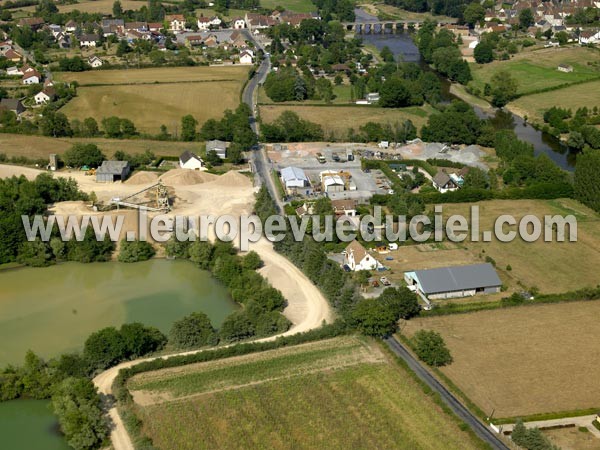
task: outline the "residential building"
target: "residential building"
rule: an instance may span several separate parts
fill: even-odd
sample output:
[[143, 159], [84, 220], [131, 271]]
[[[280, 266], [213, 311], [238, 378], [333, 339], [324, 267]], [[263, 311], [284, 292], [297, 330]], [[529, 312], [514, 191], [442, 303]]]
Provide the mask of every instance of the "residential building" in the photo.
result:
[[445, 171], [439, 170], [432, 180], [433, 186], [441, 193], [451, 192], [458, 190], [460, 186], [457, 181], [453, 180]]
[[96, 182], [107, 182], [124, 181], [128, 176], [130, 172], [130, 166], [128, 161], [103, 161], [102, 165], [96, 170]]
[[408, 286], [422, 296], [430, 300], [473, 296], [479, 293], [495, 293], [500, 292], [502, 283], [492, 265], [487, 263], [462, 266], [456, 266], [404, 272], [404, 277]]
[[343, 215], [351, 217], [357, 216], [357, 211], [356, 209], [357, 205], [357, 201], [353, 199], [342, 199], [338, 200], [332, 200], [331, 202], [334, 212], [338, 217]]
[[237, 30], [242, 29], [246, 27], [246, 23], [244, 18], [239, 17], [232, 19], [232, 28], [236, 29]]
[[203, 160], [199, 157], [190, 151], [187, 150], [181, 154], [179, 158], [179, 164], [181, 168], [186, 169], [203, 171], [207, 169]]
[[31, 71], [29, 71], [25, 72], [22, 78], [22, 84], [28, 85], [40, 83], [41, 79], [41, 75], [35, 70]]
[[93, 68], [97, 68], [102, 66], [103, 65], [103, 61], [99, 58], [97, 56], [93, 56], [88, 59], [88, 64]]
[[45, 87], [45, 88], [34, 96], [35, 103], [38, 105], [45, 104], [52, 101], [56, 97], [56, 93], [53, 87]]
[[600, 31], [596, 31], [587, 30], [580, 32], [579, 39], [579, 43], [582, 44], [590, 44], [600, 42]]
[[96, 47], [97, 43], [100, 39], [99, 35], [95, 34], [83, 34], [78, 37], [80, 38], [79, 39], [80, 47]]
[[346, 248], [343, 253], [344, 259], [344, 264], [348, 266], [352, 271], [369, 270], [375, 270], [382, 265], [371, 255], [367, 251], [363, 245], [354, 239]]
[[169, 31], [176, 32], [185, 31], [185, 18], [183, 14], [175, 14], [173, 15], [166, 15], [165, 20], [168, 25]]
[[239, 60], [240, 64], [253, 64], [253, 54], [251, 50], [247, 49], [243, 51], [242, 51], [239, 56]]
[[23, 56], [11, 48], [5, 52], [3, 56], [9, 61], [17, 63], [21, 61], [22, 57]]

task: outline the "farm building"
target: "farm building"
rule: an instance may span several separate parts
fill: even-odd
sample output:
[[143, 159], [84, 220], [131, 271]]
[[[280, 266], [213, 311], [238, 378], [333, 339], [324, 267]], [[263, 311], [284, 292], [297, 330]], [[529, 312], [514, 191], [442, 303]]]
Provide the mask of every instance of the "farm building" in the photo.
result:
[[221, 159], [225, 159], [227, 154], [227, 146], [228, 146], [227, 142], [219, 140], [210, 140], [206, 142], [206, 152], [212, 151], [214, 150]]
[[291, 194], [311, 195], [312, 189], [308, 178], [303, 170], [297, 167], [286, 167], [281, 170], [281, 179], [287, 192]]
[[404, 273], [404, 277], [408, 286], [414, 288], [418, 294], [430, 299], [442, 299], [472, 296], [478, 293], [495, 293], [500, 292], [501, 286], [501, 282], [493, 266], [488, 263], [469, 265], [448, 267], [433, 269], [412, 271]]
[[568, 73], [573, 72], [573, 67], [570, 65], [563, 64], [559, 64], [557, 70], [563, 72]]
[[179, 158], [179, 163], [180, 167], [184, 169], [199, 170], [207, 170], [203, 160], [199, 157], [191, 152], [187, 150], [181, 154]]
[[26, 110], [24, 106], [19, 99], [9, 99], [5, 98], [0, 101], [0, 110], [6, 110], [14, 112], [18, 118]]
[[368, 253], [364, 246], [354, 239], [346, 248], [343, 253], [344, 257], [344, 264], [348, 266], [352, 271], [369, 270], [373, 270], [378, 269], [381, 265], [375, 258]]
[[96, 174], [96, 182], [107, 182], [124, 181], [128, 176], [130, 172], [130, 166], [128, 161], [103, 161], [102, 165], [97, 169]]

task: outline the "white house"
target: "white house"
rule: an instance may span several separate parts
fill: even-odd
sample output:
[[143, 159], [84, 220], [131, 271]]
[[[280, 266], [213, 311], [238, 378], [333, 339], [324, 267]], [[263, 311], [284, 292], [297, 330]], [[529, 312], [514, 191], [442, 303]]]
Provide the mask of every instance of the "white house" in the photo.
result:
[[251, 51], [249, 50], [245, 50], [240, 53], [239, 60], [240, 64], [252, 64], [253, 62], [253, 55]]
[[207, 170], [203, 160], [196, 155], [191, 152], [186, 150], [179, 158], [179, 164], [182, 169], [198, 170], [202, 171]]
[[459, 185], [458, 180], [453, 179], [447, 173], [440, 170], [432, 179], [433, 185], [440, 193], [452, 192], [458, 190], [460, 186]]
[[235, 29], [242, 29], [246, 27], [246, 24], [244, 18], [243, 18], [237, 17], [239, 18], [235, 18], [232, 22], [232, 27]]
[[169, 31], [177, 32], [185, 30], [185, 18], [183, 14], [175, 14], [173, 15], [166, 15], [165, 20], [168, 24]]
[[352, 271], [369, 270], [375, 270], [382, 265], [372, 256], [366, 250], [358, 241], [354, 240], [346, 248], [343, 253], [344, 257], [344, 262]]
[[50, 87], [45, 87], [45, 88], [34, 96], [35, 103], [38, 105], [45, 104], [53, 100], [56, 96], [54, 88]]
[[96, 47], [97, 43], [100, 39], [98, 35], [94, 34], [83, 34], [79, 37], [80, 47]]
[[211, 19], [207, 17], [198, 17], [197, 22], [198, 30], [202, 31], [206, 31], [210, 29], [211, 23]]
[[600, 41], [600, 31], [591, 31], [587, 30], [581, 32], [579, 38], [579, 43], [581, 44], [585, 44], [596, 43]]
[[97, 56], [93, 56], [88, 59], [88, 64], [93, 68], [97, 68], [102, 66], [103, 65], [103, 61], [99, 58]]
[[41, 78], [40, 74], [36, 71], [31, 71], [33, 72], [28, 72], [24, 74], [22, 80], [22, 84], [28, 85], [41, 83], [40, 82], [40, 78]]

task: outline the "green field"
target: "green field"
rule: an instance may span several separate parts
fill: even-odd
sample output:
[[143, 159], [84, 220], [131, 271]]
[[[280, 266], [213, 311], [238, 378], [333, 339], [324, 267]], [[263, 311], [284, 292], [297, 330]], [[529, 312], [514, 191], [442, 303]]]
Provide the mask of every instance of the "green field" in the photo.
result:
[[600, 80], [567, 87], [559, 90], [521, 97], [509, 104], [508, 108], [521, 116], [526, 115], [532, 120], [542, 124], [543, 119], [543, 115], [546, 110], [554, 106], [571, 109], [574, 113], [578, 108], [586, 106], [591, 109], [595, 106], [600, 106]]
[[260, 0], [260, 6], [264, 8], [270, 9], [274, 9], [280, 6], [287, 10], [298, 12], [316, 12], [317, 8], [313, 2], [309, 0]]
[[323, 128], [326, 136], [332, 135], [337, 139], [346, 139], [349, 128], [353, 128], [355, 132], [363, 125], [369, 121], [393, 124], [410, 119], [419, 130], [427, 121], [428, 116], [432, 110], [430, 106], [399, 108], [381, 108], [373, 106], [360, 105], [354, 106], [316, 106], [292, 104], [274, 104], [260, 106], [261, 119], [268, 123], [274, 121], [283, 111], [290, 110], [297, 113], [302, 118], [320, 124]]
[[77, 96], [60, 110], [71, 119], [84, 119], [92, 116], [100, 123], [104, 117], [117, 116], [131, 119], [139, 131], [152, 134], [158, 134], [160, 126], [165, 124], [172, 134], [178, 129], [182, 116], [192, 114], [200, 124], [211, 118], [220, 118], [225, 109], [234, 109], [238, 106], [240, 93], [247, 75], [248, 67], [197, 67], [195, 68], [178, 68], [104, 71], [60, 74], [60, 79], [67, 81], [78, 81], [80, 85]]
[[154, 445], [164, 450], [178, 450], [212, 448], [262, 448], [285, 449], [321, 448], [341, 449], [364, 448], [389, 448], [458, 449], [481, 448], [481, 444], [459, 428], [455, 420], [447, 415], [427, 396], [402, 367], [389, 359], [376, 343], [361, 338], [344, 337], [302, 345], [138, 375], [131, 380], [137, 413], [143, 422], [143, 432], [153, 439]]
[[[590, 48], [574, 47], [566, 47], [562, 48], [550, 48], [523, 52], [506, 61], [495, 61], [491, 63], [482, 65], [474, 63], [470, 64], [473, 77], [471, 85], [483, 91], [485, 83], [489, 83], [494, 74], [501, 70], [509, 72], [517, 81], [519, 94], [526, 95], [541, 89], [593, 79], [600, 78], [600, 52]], [[559, 64], [571, 65], [575, 71], [569, 73], [559, 72], [557, 68]], [[556, 92], [551, 92], [547, 94], [561, 99], [564, 97]]]

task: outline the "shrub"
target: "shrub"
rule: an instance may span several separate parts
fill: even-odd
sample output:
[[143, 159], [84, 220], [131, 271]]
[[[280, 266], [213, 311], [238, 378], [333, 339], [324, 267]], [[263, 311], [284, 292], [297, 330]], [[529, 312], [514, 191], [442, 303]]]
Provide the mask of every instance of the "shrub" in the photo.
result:
[[439, 333], [429, 330], [418, 330], [412, 338], [412, 342], [415, 352], [420, 359], [431, 366], [437, 367], [450, 364], [453, 360], [449, 350], [448, 350], [442, 337]]
[[207, 315], [201, 312], [197, 313], [193, 313], [174, 323], [169, 335], [169, 343], [175, 347], [181, 349], [187, 349], [201, 347], [207, 345], [213, 345], [217, 343], [216, 331], [213, 327]]

